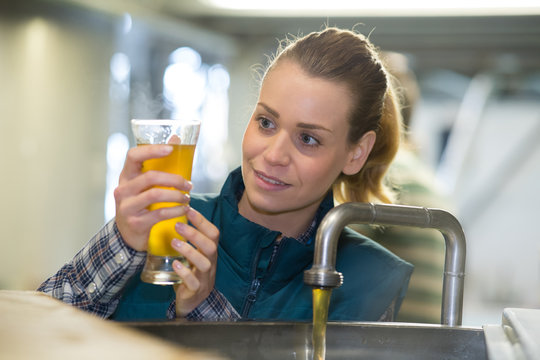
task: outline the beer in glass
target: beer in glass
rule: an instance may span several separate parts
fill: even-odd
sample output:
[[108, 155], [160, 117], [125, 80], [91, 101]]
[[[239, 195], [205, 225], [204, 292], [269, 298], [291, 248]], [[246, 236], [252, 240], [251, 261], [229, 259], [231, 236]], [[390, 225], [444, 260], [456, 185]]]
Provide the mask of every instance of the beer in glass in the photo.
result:
[[[192, 167], [196, 143], [199, 136], [200, 122], [193, 120], [145, 120], [133, 119], [131, 123], [137, 146], [144, 146], [152, 144], [170, 144], [173, 148], [173, 152], [164, 157], [144, 161], [142, 171], [156, 170], [180, 175], [187, 180], [191, 180]], [[157, 222], [151, 229], [148, 241], [147, 259], [141, 277], [144, 282], [165, 285], [181, 283], [181, 279], [173, 270], [172, 263], [175, 259], [181, 261], [184, 265], [189, 266], [188, 262], [176, 251], [171, 247], [171, 241], [175, 238], [184, 240], [175, 230], [175, 224], [179, 222], [187, 223], [186, 216], [182, 216]], [[149, 211], [165, 207], [179, 206], [179, 203], [160, 202], [149, 205]]]

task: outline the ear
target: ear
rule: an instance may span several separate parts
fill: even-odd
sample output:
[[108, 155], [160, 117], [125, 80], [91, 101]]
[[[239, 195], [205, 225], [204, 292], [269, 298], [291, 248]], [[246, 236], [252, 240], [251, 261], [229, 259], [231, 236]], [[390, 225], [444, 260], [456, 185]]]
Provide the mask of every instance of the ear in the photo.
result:
[[356, 145], [352, 146], [347, 156], [347, 161], [342, 171], [345, 175], [352, 175], [358, 173], [364, 165], [374, 145], [376, 139], [376, 135], [374, 131], [367, 131], [361, 138]]

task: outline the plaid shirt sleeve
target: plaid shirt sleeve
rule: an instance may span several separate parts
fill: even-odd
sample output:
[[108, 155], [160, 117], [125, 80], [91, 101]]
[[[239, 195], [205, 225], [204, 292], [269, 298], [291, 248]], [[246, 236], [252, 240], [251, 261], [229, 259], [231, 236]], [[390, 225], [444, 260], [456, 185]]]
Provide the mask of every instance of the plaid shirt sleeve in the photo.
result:
[[101, 317], [106, 318], [112, 314], [118, 305], [120, 291], [131, 277], [144, 266], [146, 253], [136, 251], [125, 244], [113, 219], [108, 223], [79, 251], [71, 261], [67, 263], [54, 275], [41, 284], [38, 290], [50, 295], [55, 298]]
[[[192, 321], [227, 321], [240, 319], [241, 317], [238, 313], [221, 292], [215, 289], [214, 288], [207, 298], [186, 316], [185, 319]], [[170, 320], [176, 318], [176, 301], [174, 300], [170, 305], [167, 312], [167, 316]]]

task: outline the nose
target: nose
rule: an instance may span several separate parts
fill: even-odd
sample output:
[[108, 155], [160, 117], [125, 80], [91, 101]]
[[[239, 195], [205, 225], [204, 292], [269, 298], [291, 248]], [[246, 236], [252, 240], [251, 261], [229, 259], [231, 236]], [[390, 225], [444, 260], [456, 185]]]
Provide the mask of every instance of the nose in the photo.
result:
[[291, 141], [289, 136], [283, 129], [267, 139], [266, 148], [264, 152], [264, 158], [270, 165], [277, 166], [285, 166], [289, 164], [291, 159], [290, 157], [291, 145]]

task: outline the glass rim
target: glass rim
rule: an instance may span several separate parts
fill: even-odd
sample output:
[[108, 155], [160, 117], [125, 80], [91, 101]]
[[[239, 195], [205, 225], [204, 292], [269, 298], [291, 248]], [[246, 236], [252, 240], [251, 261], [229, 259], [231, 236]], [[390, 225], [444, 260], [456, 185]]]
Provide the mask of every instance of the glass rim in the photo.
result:
[[200, 120], [178, 119], [132, 119], [131, 122], [132, 124], [143, 125], [168, 125], [173, 126], [181, 124], [195, 125], [199, 125], [201, 124]]

